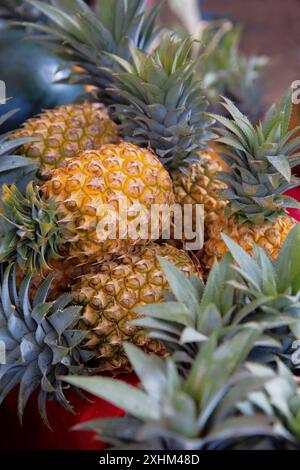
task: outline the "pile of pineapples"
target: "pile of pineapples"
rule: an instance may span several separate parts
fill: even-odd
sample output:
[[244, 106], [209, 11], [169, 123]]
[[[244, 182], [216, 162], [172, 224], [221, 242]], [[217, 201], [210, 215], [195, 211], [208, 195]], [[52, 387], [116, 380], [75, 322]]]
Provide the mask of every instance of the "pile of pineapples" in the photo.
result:
[[[39, 386], [39, 410], [47, 423], [46, 402], [53, 397], [70, 410], [61, 376], [68, 375], [110, 373], [117, 374], [132, 370], [128, 357], [142, 357], [146, 372], [157, 374], [156, 380], [171, 381], [177, 393], [178, 428], [184, 413], [193, 414], [193, 405], [179, 393], [180, 387], [173, 362], [156, 361], [129, 346], [124, 348], [124, 342], [132, 343], [145, 352], [165, 356], [177, 351], [180, 362], [190, 362], [190, 355], [209, 337], [209, 341], [203, 350], [211, 353], [219, 344], [213, 330], [232, 328], [233, 337], [249, 313], [261, 306], [274, 287], [270, 258], [275, 260], [295, 222], [287, 213], [288, 208], [298, 207], [298, 203], [283, 194], [298, 183], [291, 170], [298, 164], [300, 143], [288, 129], [291, 112], [291, 98], [288, 92], [279, 104], [270, 108], [261, 124], [255, 126], [225, 97], [222, 103], [229, 117], [208, 114], [206, 101], [198, 72], [202, 58], [192, 58], [193, 40], [160, 31], [156, 24], [158, 8], [146, 13], [144, 0], [99, 0], [98, 16], [81, 0], [43, 1], [26, 0], [28, 4], [48, 18], [48, 23], [32, 24], [73, 70], [69, 80], [87, 85], [94, 99], [45, 111], [28, 121], [19, 129], [1, 138], [0, 153], [1, 211], [0, 242], [1, 281], [0, 339], [6, 345], [6, 363], [0, 367], [0, 402], [16, 385], [20, 385], [18, 411], [21, 419], [31, 393]], [[158, 240], [124, 237], [118, 231], [114, 239], [100, 237], [97, 228], [109, 208], [115, 210], [120, 221], [119, 202], [127, 202], [129, 216], [134, 219], [133, 207], [138, 203], [150, 209], [153, 204], [204, 204], [205, 242], [197, 257], [172, 240], [167, 243], [161, 238], [162, 220], [157, 220]], [[259, 267], [254, 268], [249, 255], [246, 264], [234, 269], [250, 284], [246, 287], [232, 277], [231, 263], [223, 268], [230, 246], [234, 241], [251, 255], [256, 244], [266, 251], [257, 252]], [[232, 294], [230, 283], [241, 292], [258, 290], [255, 277], [261, 271], [269, 281], [265, 292], [256, 292], [257, 298], [248, 301]], [[264, 318], [259, 326], [263, 329], [289, 324], [282, 316], [277, 320]], [[232, 345], [232, 354], [246, 358], [252, 349], [246, 340], [243, 353]], [[204, 324], [192, 324], [202, 310], [201, 296], [206, 298]], [[162, 267], [167, 262], [179, 269], [175, 281]], [[181, 323], [191, 330], [192, 346], [184, 338]], [[217, 136], [220, 152], [217, 156], [208, 143]], [[155, 414], [156, 406], [145, 399], [145, 407]], [[151, 310], [153, 319], [144, 318], [146, 304]], [[169, 302], [171, 286], [178, 303]], [[216, 313], [218, 298], [220, 310], [226, 310], [227, 316]], [[163, 327], [164, 334], [147, 330]], [[222, 171], [220, 157], [226, 164], [227, 172]], [[223, 275], [217, 283], [215, 270]], [[194, 316], [189, 318], [185, 301]], [[139, 364], [132, 362], [139, 376]], [[213, 262], [223, 260], [220, 267]], [[169, 337], [179, 335], [175, 342]], [[234, 317], [238, 305], [241, 311]]]

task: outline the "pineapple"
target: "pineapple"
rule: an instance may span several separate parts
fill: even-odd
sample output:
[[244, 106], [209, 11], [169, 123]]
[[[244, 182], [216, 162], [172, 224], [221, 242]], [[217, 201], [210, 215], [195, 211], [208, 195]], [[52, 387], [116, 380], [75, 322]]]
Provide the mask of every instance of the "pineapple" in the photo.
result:
[[291, 352], [290, 348], [292, 340], [300, 337], [300, 323], [298, 317], [300, 305], [300, 222], [289, 233], [276, 261], [272, 262], [263, 249], [256, 245], [252, 256], [227, 236], [223, 235], [224, 241], [230, 252], [225, 254], [220, 263], [215, 262], [210, 272], [205, 287], [201, 280], [192, 276], [186, 280], [180, 271], [164, 259], [160, 259], [161, 266], [172, 291], [165, 296], [165, 302], [159, 305], [153, 304], [138, 307], [137, 312], [143, 316], [132, 323], [149, 331], [149, 336], [158, 339], [181, 360], [180, 351], [193, 359], [207, 338], [216, 331], [219, 330], [219, 340], [237, 330], [255, 326], [261, 333], [251, 355], [251, 360], [275, 363], [276, 356], [288, 361], [290, 369], [296, 369], [291, 363]]
[[102, 144], [118, 143], [120, 139], [117, 125], [110, 119], [106, 109], [102, 104], [86, 102], [82, 104], [63, 105], [53, 109], [44, 111], [40, 116], [32, 118], [26, 121], [22, 128], [15, 131], [10, 135], [12, 139], [32, 137], [38, 138], [40, 141], [25, 143], [21, 150], [23, 155], [28, 157], [32, 160], [37, 162], [39, 169], [39, 174], [40, 178], [45, 179], [49, 178], [51, 170], [62, 166], [69, 160], [79, 155], [86, 150], [98, 150]]
[[171, 34], [165, 37], [159, 46], [152, 54], [146, 55], [137, 50], [133, 51], [134, 66], [114, 56], [115, 61], [123, 67], [124, 72], [115, 72], [112, 89], [122, 100], [127, 100], [126, 104], [115, 105], [116, 111], [115, 116], [120, 120], [122, 132], [126, 139], [139, 145], [151, 147], [173, 178], [176, 202], [182, 205], [187, 203], [204, 204], [204, 210], [206, 227], [223, 212], [224, 203], [218, 198], [218, 191], [223, 185], [214, 178], [221, 169], [213, 151], [206, 145], [213, 135], [209, 128], [212, 120], [205, 114], [206, 104], [200, 82], [195, 77], [196, 62], [190, 58], [193, 41], [189, 38], [182, 40]]
[[40, 387], [38, 402], [40, 413], [45, 423], [49, 426], [46, 408], [47, 399], [55, 399], [67, 409], [73, 410], [65, 395], [60, 376], [67, 374], [89, 373], [89, 369], [85, 364], [92, 359], [93, 353], [85, 350], [80, 347], [88, 332], [76, 328], [80, 319], [80, 307], [71, 305], [72, 295], [66, 294], [58, 298], [53, 302], [48, 302], [48, 295], [51, 280], [50, 276], [37, 288], [32, 305], [28, 297], [31, 285], [31, 274], [26, 276], [17, 290], [15, 272], [10, 264], [3, 272], [1, 278], [0, 325], [0, 340], [4, 342], [6, 349], [6, 363], [0, 366], [0, 401], [1, 403], [15, 386], [19, 384], [18, 412], [20, 420], [22, 421], [23, 412], [29, 398], [36, 388]]
[[163, 291], [168, 289], [168, 282], [161, 269], [157, 255], [173, 263], [186, 277], [190, 271], [201, 277], [201, 274], [185, 252], [169, 245], [160, 245], [153, 243], [144, 248], [138, 248], [131, 254], [127, 254], [119, 258], [92, 267], [91, 272], [79, 278], [72, 291], [76, 292], [75, 299], [76, 303], [83, 306], [82, 317], [83, 327], [89, 331], [86, 347], [92, 351], [96, 350], [98, 355], [97, 366], [100, 370], [118, 372], [126, 371], [129, 367], [128, 361], [123, 349], [122, 342], [129, 340], [149, 352], [164, 354], [165, 350], [158, 341], [147, 338], [138, 327], [131, 325], [131, 321], [139, 316], [135, 311], [137, 307], [154, 302], [161, 302], [163, 298]]
[[[146, 16], [145, 9], [145, 0], [101, 0], [101, 5], [97, 6], [97, 14], [81, 0], [70, 0], [42, 2], [28, 0], [25, 5], [20, 1], [20, 10], [30, 11], [43, 15], [48, 21], [47, 26], [43, 22], [27, 24], [35, 30], [45, 32], [44, 41], [49, 37], [51, 49], [57, 38], [55, 49], [59, 56], [65, 59], [66, 67], [71, 70], [71, 83], [79, 82], [88, 86], [102, 103], [110, 104], [117, 99], [106, 90], [112, 79], [110, 68], [115, 69], [120, 68], [105, 53], [115, 53], [129, 60], [131, 45], [146, 50], [159, 32], [155, 24], [159, 6], [154, 7]], [[82, 104], [72, 104], [45, 111], [39, 116], [29, 120], [13, 134], [13, 138], [33, 136], [41, 140], [30, 145], [25, 145], [22, 152], [39, 164], [38, 177], [43, 180], [48, 178], [52, 169], [64, 165], [66, 161], [78, 155], [85, 150], [98, 150], [102, 144], [119, 142], [120, 138], [117, 125], [111, 120], [103, 104], [86, 102]], [[17, 11], [17, 5], [9, 7]], [[3, 7], [8, 8], [7, 1]], [[73, 28], [76, 21], [76, 32]], [[113, 15], [114, 10], [119, 13]]]
[[[272, 262], [262, 248], [257, 246], [252, 257], [230, 238], [223, 236], [231, 254], [227, 253], [220, 264], [215, 263], [205, 286], [193, 276], [189, 280], [174, 266], [164, 259], [159, 260], [172, 291], [167, 293], [165, 303], [148, 305], [138, 308], [138, 312], [146, 316], [132, 323], [148, 329], [147, 336], [159, 340], [174, 355], [166, 359], [149, 357], [129, 343], [124, 346], [127, 355], [141, 383], [140, 390], [114, 379], [99, 377], [92, 378], [69, 377], [65, 380], [128, 411], [124, 418], [96, 420], [76, 427], [100, 433], [101, 439], [117, 448], [182, 450], [235, 449], [251, 448], [274, 449], [280, 445], [295, 448], [300, 446], [299, 420], [300, 406], [299, 381], [278, 359], [274, 362], [274, 355], [278, 355], [280, 344], [285, 342], [288, 337], [287, 326], [299, 337], [300, 229], [300, 223], [289, 233], [276, 262]], [[265, 365], [271, 359], [273, 363], [271, 368]], [[265, 354], [257, 354], [263, 348]]]
[[[43, 420], [48, 424], [46, 409], [47, 399], [55, 399], [68, 409], [73, 410], [65, 396], [60, 377], [66, 374], [88, 374], [101, 371], [124, 372], [130, 369], [122, 345], [126, 338], [149, 352], [154, 352], [164, 355], [167, 351], [158, 341], [146, 338], [140, 328], [131, 326], [130, 321], [139, 316], [134, 310], [136, 306], [163, 300], [163, 290], [168, 289], [168, 283], [161, 270], [156, 256], [159, 255], [171, 261], [186, 275], [190, 272], [198, 273], [197, 269], [186, 253], [173, 247], [152, 244], [146, 248], [141, 248], [134, 253], [114, 260], [90, 266], [88, 274], [79, 277], [71, 291], [60, 296], [56, 289], [56, 297], [52, 302], [51, 275], [42, 282], [30, 274], [26, 275], [20, 284], [17, 278], [15, 266], [9, 265], [4, 272], [0, 284], [1, 291], [0, 312], [0, 340], [6, 345], [6, 364], [0, 366], [0, 404], [13, 387], [20, 383], [18, 411], [21, 418], [28, 399], [35, 389], [40, 386], [39, 407]], [[52, 265], [56, 276], [57, 267]], [[55, 289], [59, 279], [55, 279]]]
[[[109, 104], [115, 101], [115, 97], [106, 90], [112, 79], [110, 69], [120, 68], [105, 54], [108, 52], [117, 54], [125, 59], [130, 59], [130, 49], [132, 45], [144, 50], [148, 48], [159, 31], [155, 24], [159, 6], [155, 7], [146, 16], [145, 9], [145, 0], [101, 0], [101, 5], [97, 6], [97, 14], [81, 0], [70, 0], [42, 2], [29, 0], [12, 6], [5, 1], [4, 9], [26, 12], [34, 12], [36, 16], [41, 13], [49, 22], [27, 23], [34, 29], [47, 34], [42, 36], [45, 42], [49, 37], [51, 50], [55, 42], [55, 51], [64, 59], [69, 72], [71, 63], [71, 83], [78, 82], [96, 89], [94, 94], [102, 103]], [[109, 119], [107, 112], [100, 103], [86, 103], [80, 105], [72, 104], [45, 111], [39, 117], [28, 120], [22, 128], [16, 131], [15, 137], [38, 136], [42, 140], [32, 145], [26, 145], [24, 149], [26, 155], [38, 162], [40, 168], [38, 176], [44, 179], [48, 177], [50, 170], [64, 164], [66, 160], [79, 154], [84, 150], [98, 150], [99, 146], [106, 143], [117, 143], [119, 139], [118, 127]]]
[[[225, 201], [219, 198], [219, 191], [225, 187], [217, 178], [221, 170], [221, 167], [214, 157], [212, 158], [211, 153], [202, 152], [201, 157], [201, 161], [192, 163], [190, 166], [188, 174], [181, 172], [173, 176], [173, 184], [175, 201], [180, 203], [183, 207], [184, 204], [204, 204], [205, 216], [205, 223], [206, 229], [217, 219], [219, 214], [224, 210], [225, 205]], [[193, 228], [196, 228], [196, 214], [193, 210]]]
[[[61, 256], [80, 259], [82, 264], [96, 257], [98, 261], [109, 257], [121, 255], [131, 251], [137, 243], [146, 244], [150, 236], [150, 229], [161, 226], [161, 217], [154, 221], [150, 220], [150, 210], [153, 203], [171, 205], [174, 200], [171, 180], [168, 173], [155, 156], [148, 150], [124, 142], [117, 145], [103, 145], [99, 151], [87, 151], [76, 158], [70, 160], [65, 166], [52, 171], [50, 179], [39, 187], [29, 184], [25, 194], [21, 194], [15, 186], [3, 188], [2, 206], [3, 216], [7, 226], [0, 241], [0, 258], [2, 262], [16, 260], [21, 268], [38, 271], [48, 267], [48, 259]], [[146, 208], [144, 231], [131, 234], [124, 232], [122, 225], [126, 222], [126, 229], [130, 228], [129, 222], [140, 222], [139, 207]], [[114, 230], [115, 226], [110, 227], [107, 221], [112, 212], [116, 219], [116, 234]], [[106, 231], [104, 226], [99, 230], [101, 223], [109, 226]], [[124, 208], [118, 206], [120, 202], [124, 204]]]
[[[187, 199], [194, 204], [204, 204], [210, 216], [206, 218], [207, 222], [217, 217], [224, 204], [216, 196], [221, 184], [214, 179], [215, 172], [219, 169], [215, 155], [205, 144], [213, 135], [209, 130], [210, 120], [205, 114], [206, 104], [200, 82], [195, 78], [196, 64], [191, 58], [193, 42], [190, 38], [183, 41], [171, 34], [163, 40], [158, 49], [149, 55], [145, 53], [144, 41], [139, 45], [135, 40], [129, 54], [126, 49], [108, 48], [103, 49], [110, 54], [99, 55], [99, 60], [106, 60], [105, 70], [97, 65], [98, 56], [89, 54], [89, 66], [84, 74], [84, 83], [95, 84], [102, 91], [99, 95], [102, 101], [117, 105], [115, 116], [115, 120], [121, 122], [124, 139], [136, 144], [151, 148], [174, 178], [177, 202], [183, 205]], [[64, 31], [59, 25], [59, 20], [68, 18], [72, 11], [81, 12], [76, 19], [78, 30], [84, 32], [90, 21], [90, 14], [78, 1], [71, 7], [67, 1], [55, 10], [55, 18], [51, 14], [49, 7], [42, 8], [38, 2], [31, 2], [52, 19], [50, 37], [58, 37], [61, 44], [61, 34], [66, 41], [60, 48], [64, 57], [71, 59], [74, 53], [76, 60], [72, 61], [81, 67], [82, 50], [78, 55], [78, 45], [70, 35], [71, 27], [64, 20]], [[153, 28], [155, 15], [152, 11], [152, 28], [140, 29], [148, 36], [147, 44], [155, 33]], [[141, 6], [143, 2], [132, 0], [128, 2], [125, 18], [137, 5]], [[117, 4], [119, 12], [124, 8], [124, 1], [116, 0], [110, 7], [110, 13]], [[90, 50], [90, 37], [80, 37], [80, 41]], [[100, 20], [106, 16], [101, 14], [107, 6], [106, 1], [100, 6]], [[105, 79], [103, 74], [109, 72], [110, 76], [109, 80]], [[111, 12], [109, 16], [110, 21], [114, 21]], [[129, 20], [127, 28], [131, 32]], [[106, 88], [103, 93], [103, 86], [105, 81]], [[95, 59], [90, 65], [91, 57]], [[189, 167], [195, 162], [193, 168]]]
[[282, 194], [289, 189], [298, 184], [298, 179], [291, 174], [291, 169], [297, 165], [297, 156], [292, 153], [299, 150], [299, 142], [292, 138], [294, 132], [287, 133], [291, 111], [291, 97], [289, 92], [277, 107], [272, 106], [263, 121], [255, 129], [248, 120], [233, 104], [230, 100], [224, 99], [224, 106], [233, 118], [230, 120], [221, 116], [213, 117], [224, 126], [216, 130], [219, 136], [218, 141], [223, 144], [223, 151], [222, 156], [230, 168], [229, 172], [222, 173], [219, 177], [227, 186], [221, 193], [226, 201], [225, 209], [210, 226], [208, 232], [208, 238], [204, 245], [203, 263], [206, 269], [210, 269], [215, 258], [221, 259], [227, 248], [221, 236], [223, 232], [243, 247], [247, 252], [251, 253], [255, 243], [263, 247], [272, 258], [276, 258], [285, 239], [295, 222], [286, 212], [287, 208], [299, 207], [298, 203], [289, 197]]

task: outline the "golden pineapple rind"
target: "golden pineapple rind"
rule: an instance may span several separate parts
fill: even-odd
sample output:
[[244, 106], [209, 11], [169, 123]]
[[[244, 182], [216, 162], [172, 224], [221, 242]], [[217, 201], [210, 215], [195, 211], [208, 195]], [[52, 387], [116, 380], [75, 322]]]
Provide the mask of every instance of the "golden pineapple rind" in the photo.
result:
[[[119, 256], [131, 251], [135, 245], [148, 243], [150, 237], [150, 211], [152, 204], [173, 204], [174, 198], [172, 180], [155, 155], [146, 149], [142, 149], [132, 144], [123, 142], [117, 145], [103, 145], [99, 151], [86, 151], [78, 157], [69, 161], [65, 166], [54, 170], [51, 174], [51, 178], [42, 185], [41, 189], [45, 197], [54, 200], [57, 205], [57, 209], [66, 228], [63, 235], [69, 250], [69, 256], [81, 259], [85, 263], [84, 256], [89, 262], [91, 257], [106, 259], [112, 256]], [[119, 208], [122, 202], [133, 208], [137, 205], [141, 205], [149, 211], [148, 227], [149, 231], [144, 238], [138, 234], [135, 238], [127, 236], [122, 238], [118, 231], [114, 239], [99, 237], [98, 225], [103, 219], [107, 213], [107, 208], [114, 209], [119, 223], [124, 219], [124, 215]], [[152, 223], [160, 224], [160, 218]], [[130, 218], [138, 217], [137, 213]]]
[[86, 345], [88, 349], [97, 350], [99, 356], [97, 363], [98, 370], [118, 372], [130, 371], [130, 367], [122, 346], [123, 341], [129, 341], [139, 346], [148, 352], [164, 355], [166, 351], [157, 340], [150, 339], [137, 327], [131, 325], [130, 321], [140, 316], [134, 311], [137, 307], [147, 304], [163, 302], [163, 291], [169, 289], [168, 284], [156, 255], [162, 256], [179, 268], [187, 275], [191, 272], [198, 274], [198, 270], [185, 251], [166, 245], [160, 245], [153, 243], [147, 247], [137, 250], [133, 253], [95, 266], [90, 273], [82, 277], [73, 288], [76, 293], [75, 301], [83, 306], [82, 328], [90, 330]]
[[273, 222], [266, 222], [261, 225], [252, 224], [247, 222], [242, 224], [237, 220], [235, 216], [230, 216], [227, 220], [224, 216], [209, 227], [208, 238], [204, 245], [202, 261], [204, 269], [210, 270], [215, 259], [220, 260], [228, 250], [227, 247], [221, 237], [222, 232], [231, 238], [250, 254], [253, 252], [253, 245], [256, 244], [263, 248], [269, 255], [272, 259], [276, 259], [281, 248], [285, 240], [291, 229], [295, 224], [294, 220], [288, 216], [280, 216]]
[[41, 179], [47, 179], [51, 170], [63, 166], [69, 159], [77, 156], [85, 150], [97, 150], [102, 145], [109, 143], [116, 143], [120, 142], [118, 126], [111, 120], [105, 107], [100, 103], [94, 103], [86, 102], [82, 104], [63, 105], [50, 110], [45, 110], [38, 116], [30, 119], [26, 121], [23, 127], [12, 133], [12, 138], [37, 137], [40, 141], [27, 143], [22, 146], [22, 153], [29, 158], [39, 161], [40, 167], [39, 172]]
[[[219, 193], [224, 187], [224, 184], [217, 180], [218, 173], [223, 170], [218, 161], [209, 153], [201, 153], [201, 161], [193, 163], [190, 167], [189, 174], [178, 173], [173, 180], [174, 187], [175, 201], [183, 206], [185, 204], [204, 204], [204, 219], [205, 231], [207, 232], [209, 226], [217, 220], [223, 212], [226, 202], [220, 198]], [[193, 228], [195, 228], [195, 220], [196, 212], [193, 210]]]

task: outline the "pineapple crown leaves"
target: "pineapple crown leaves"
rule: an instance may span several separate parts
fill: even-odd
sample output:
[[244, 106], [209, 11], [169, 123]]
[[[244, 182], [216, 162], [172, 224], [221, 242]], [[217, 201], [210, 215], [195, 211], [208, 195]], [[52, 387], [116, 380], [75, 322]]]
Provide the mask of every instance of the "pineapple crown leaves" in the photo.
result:
[[[256, 411], [261, 411], [267, 416], [278, 418], [277, 432], [279, 437], [285, 444], [284, 448], [299, 448], [300, 444], [300, 394], [299, 381], [281, 361], [277, 360], [276, 369], [272, 374], [270, 378], [264, 385], [263, 390], [252, 392], [248, 397], [247, 402], [240, 402], [238, 406], [242, 413], [251, 414]], [[246, 366], [254, 376], [264, 376], [269, 369], [263, 365], [251, 363]]]
[[[18, 155], [16, 153], [19, 148], [26, 143], [40, 140], [36, 138], [24, 138], [14, 139], [10, 138], [9, 134], [2, 134], [0, 137], [0, 190], [1, 193], [3, 184], [9, 185], [14, 183], [18, 185], [19, 188], [24, 188], [34, 177], [37, 170], [37, 163], [29, 158]], [[0, 126], [18, 111], [18, 109], [14, 109], [0, 116]]]
[[271, 374], [266, 372], [265, 376], [255, 377], [243, 367], [243, 362], [257, 336], [257, 331], [249, 329], [237, 334], [221, 346], [217, 345], [216, 337], [212, 336], [195, 358], [189, 373], [184, 379], [180, 376], [175, 364], [171, 358], [164, 359], [148, 356], [133, 345], [125, 344], [126, 352], [141, 383], [139, 390], [119, 380], [101, 377], [84, 378], [76, 377], [65, 377], [66, 381], [109, 401], [127, 412], [124, 418], [97, 420], [75, 427], [79, 429], [92, 430], [98, 432], [104, 440], [117, 448], [148, 449], [188, 449], [195, 450], [216, 448], [220, 449], [227, 448], [242, 436], [245, 440], [255, 435], [272, 436], [275, 432], [275, 419], [254, 412], [250, 417], [236, 412], [236, 404], [246, 400], [249, 392], [260, 391]]
[[274, 362], [274, 353], [283, 358], [284, 351], [290, 344], [285, 347], [285, 342], [291, 334], [294, 338], [300, 338], [299, 314], [300, 310], [300, 255], [299, 251], [300, 223], [289, 234], [276, 262], [272, 262], [261, 248], [255, 246], [253, 257], [246, 253], [243, 249], [227, 236], [222, 236], [230, 252], [225, 255], [220, 263], [216, 262], [209, 274], [206, 285], [193, 275], [188, 279], [175, 267], [163, 258], [158, 258], [173, 293], [166, 293], [164, 303], [141, 306], [136, 310], [142, 317], [133, 321], [133, 324], [145, 329], [150, 337], [160, 340], [173, 355], [174, 359], [181, 365], [183, 374], [197, 352], [205, 343], [214, 331], [218, 331], [218, 338], [220, 339], [250, 326], [258, 328], [261, 334], [250, 357], [254, 359], [261, 350]]
[[[287, 237], [276, 260], [272, 261], [261, 247], [254, 245], [254, 252], [252, 257], [248, 254], [236, 243], [224, 234], [223, 238], [234, 259], [235, 263], [232, 267], [237, 276], [235, 280], [230, 280], [229, 283], [242, 293], [247, 299], [247, 303], [236, 316], [240, 321], [252, 312], [256, 312], [251, 318], [257, 322], [264, 322], [271, 327], [276, 326], [277, 320], [286, 324], [294, 338], [300, 338], [300, 253], [299, 249], [300, 239], [300, 224], [296, 224]], [[275, 332], [283, 347], [288, 337], [289, 331], [285, 328]]]
[[110, 56], [123, 68], [122, 72], [115, 72], [113, 85], [110, 91], [120, 97], [122, 104], [115, 104], [115, 116], [121, 120], [123, 133], [126, 139], [141, 146], [150, 146], [167, 169], [174, 169], [185, 170], [189, 163], [199, 160], [199, 150], [207, 148], [204, 143], [214, 135], [208, 130], [211, 122], [205, 113], [207, 104], [203, 94], [201, 83], [195, 76], [196, 61], [191, 59], [191, 51], [194, 41], [190, 38], [180, 39], [173, 34], [165, 36], [156, 50], [148, 55], [138, 50], [132, 50], [132, 64], [116, 56]]
[[144, 316], [132, 322], [146, 330], [150, 337], [158, 339], [163, 342], [179, 361], [190, 362], [190, 357], [194, 357], [198, 349], [195, 345], [202, 345], [215, 330], [222, 328], [233, 313], [235, 307], [234, 302], [238, 301], [234, 296], [234, 289], [225, 282], [231, 278], [231, 257], [227, 254], [220, 265], [214, 264], [205, 286], [202, 281], [195, 276], [191, 275], [190, 279], [186, 279], [182, 272], [163, 258], [158, 257], [173, 294], [166, 293], [165, 303], [140, 306], [136, 311]]
[[83, 365], [90, 359], [92, 354], [80, 348], [87, 333], [76, 328], [80, 318], [81, 307], [71, 305], [72, 295], [68, 294], [63, 295], [54, 302], [47, 301], [49, 289], [51, 284], [51, 275], [40, 284], [31, 303], [30, 298], [32, 274], [26, 275], [19, 288], [17, 288], [15, 267], [8, 265], [5, 270], [2, 266], [1, 287], [0, 320], [0, 339], [5, 345], [5, 363], [0, 366], [0, 402], [2, 402], [8, 394], [15, 386], [19, 384], [18, 412], [21, 422], [26, 403], [36, 388], [40, 387], [38, 402], [40, 413], [45, 423], [49, 425], [46, 410], [47, 399], [54, 398], [63, 406], [72, 412], [72, 408], [65, 396], [62, 384], [58, 377], [63, 374], [79, 374], [88, 372], [88, 368]]
[[270, 301], [270, 297], [265, 292], [251, 302], [248, 298], [246, 289], [238, 283], [239, 274], [233, 265], [234, 259], [232, 255], [227, 253], [220, 263], [216, 262], [211, 270], [205, 286], [198, 278], [192, 275], [190, 279], [186, 279], [179, 270], [163, 258], [159, 259], [172, 292], [165, 295], [165, 302], [158, 304], [147, 305], [137, 308], [137, 312], [144, 316], [131, 323], [146, 330], [148, 336], [157, 339], [162, 342], [173, 355], [174, 360], [180, 365], [183, 375], [199, 349], [201, 349], [213, 332], [217, 331], [219, 340], [250, 327], [255, 328], [261, 333], [255, 346], [279, 348], [281, 344], [264, 333], [272, 328], [283, 327], [290, 323], [297, 323], [290, 311], [271, 315], [267, 310], [263, 315], [258, 316], [257, 311], [261, 305]]
[[0, 262], [17, 262], [20, 267], [31, 272], [44, 270], [42, 268], [48, 268], [47, 260], [50, 258], [60, 258], [59, 248], [63, 241], [62, 234], [64, 230], [64, 224], [61, 223], [56, 204], [50, 199], [45, 201], [41, 195], [39, 189], [33, 183], [29, 183], [23, 195], [14, 184], [10, 187], [4, 185], [1, 203], [1, 223], [2, 221], [0, 244]]
[[[112, 53], [127, 60], [131, 59], [130, 47], [133, 46], [143, 50], [147, 50], [160, 31], [156, 26], [156, 19], [160, 5], [156, 5], [146, 16], [145, 9], [145, 0], [102, 0], [96, 3], [96, 12], [90, 9], [83, 0], [51, 0], [47, 6], [43, 2], [32, 0], [27, 0], [29, 4], [35, 7], [48, 18], [48, 25], [36, 24], [29, 25], [34, 29], [43, 33], [39, 38], [46, 42], [66, 62], [67, 66], [73, 65], [72, 71], [66, 81], [95, 86], [101, 100], [105, 105], [115, 101], [115, 97], [106, 92], [106, 87], [112, 83], [112, 71], [119, 67], [106, 53]], [[76, 71], [75, 66], [80, 67], [80, 72]]]
[[214, 119], [223, 126], [215, 129], [218, 139], [222, 146], [221, 156], [229, 167], [229, 171], [221, 173], [219, 177], [228, 187], [221, 193], [229, 202], [226, 209], [226, 215], [235, 214], [241, 222], [248, 221], [255, 224], [260, 224], [266, 221], [272, 221], [280, 215], [286, 214], [286, 208], [300, 208], [299, 203], [292, 198], [282, 194], [299, 183], [299, 179], [293, 176], [291, 170], [298, 164], [300, 144], [300, 138], [294, 136], [298, 129], [288, 130], [291, 113], [291, 92], [289, 91], [283, 98], [278, 106], [272, 106], [267, 113], [263, 122], [254, 128], [247, 117], [243, 115], [230, 100], [223, 98], [223, 105], [231, 116], [231, 119], [217, 115], [213, 115]]

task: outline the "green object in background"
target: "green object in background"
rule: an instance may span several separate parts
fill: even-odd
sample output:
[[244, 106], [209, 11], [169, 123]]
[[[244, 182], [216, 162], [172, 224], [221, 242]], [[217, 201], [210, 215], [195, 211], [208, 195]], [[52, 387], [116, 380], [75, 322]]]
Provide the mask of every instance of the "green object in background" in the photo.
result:
[[261, 88], [263, 73], [270, 60], [265, 56], [254, 56], [248, 57], [243, 54], [240, 48], [240, 43], [242, 31], [240, 27], [226, 21], [219, 24], [212, 22], [203, 30], [201, 40], [204, 45], [204, 51], [200, 74], [203, 78], [203, 85], [206, 90], [206, 93], [214, 112], [220, 113], [220, 96], [224, 96], [232, 100], [239, 108], [242, 112], [248, 116], [252, 123], [256, 124], [263, 114], [264, 110], [262, 102], [262, 92]]
[[115, 63], [107, 53], [117, 55], [125, 60], [131, 60], [131, 49], [136, 48], [146, 52], [150, 48], [162, 28], [156, 26], [156, 20], [159, 10], [159, 4], [146, 13], [146, 0], [98, 0], [95, 4], [95, 10], [90, 9], [82, 0], [51, 0], [50, 6], [40, 1], [30, 0], [30, 4], [46, 16], [47, 25], [41, 23], [32, 25], [38, 32], [45, 33], [45, 40], [51, 48], [55, 48], [57, 55], [65, 60], [67, 67], [70, 63], [78, 68], [73, 68], [66, 81], [70, 83], [79, 83], [97, 88], [97, 99], [106, 105], [115, 104], [119, 99], [108, 89], [113, 81], [112, 72], [121, 70], [119, 65]]
[[11, 98], [6, 105], [1, 105], [1, 113], [5, 113], [14, 108], [18, 107], [21, 110], [13, 116], [10, 120], [6, 122], [3, 131], [6, 132], [17, 127], [28, 118], [38, 113], [43, 109], [48, 108], [52, 108], [58, 105], [70, 103], [83, 93], [83, 88], [78, 85], [67, 85], [53, 82], [61, 79], [65, 76], [66, 72], [59, 72], [58, 69], [62, 65], [62, 61], [53, 54], [46, 46], [28, 38], [28, 34], [23, 31], [14, 29], [2, 29], [0, 32], [0, 79], [4, 81], [6, 86], [6, 97]]
[[[1, 20], [8, 21], [6, 20], [15, 21], [35, 21], [40, 20], [42, 15], [33, 7], [25, 0], [0, 0], [0, 16]], [[48, 0], [43, 0], [44, 3], [48, 3]]]

